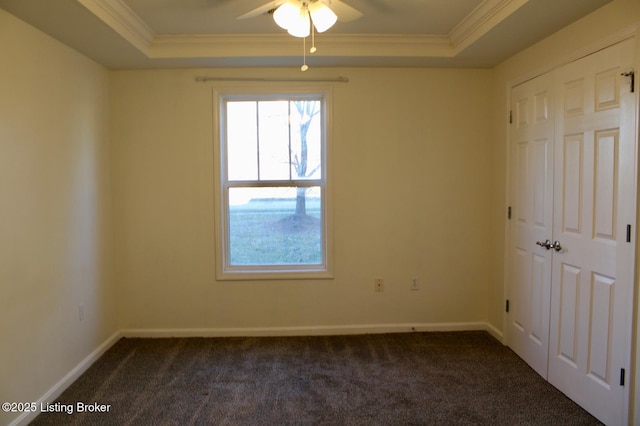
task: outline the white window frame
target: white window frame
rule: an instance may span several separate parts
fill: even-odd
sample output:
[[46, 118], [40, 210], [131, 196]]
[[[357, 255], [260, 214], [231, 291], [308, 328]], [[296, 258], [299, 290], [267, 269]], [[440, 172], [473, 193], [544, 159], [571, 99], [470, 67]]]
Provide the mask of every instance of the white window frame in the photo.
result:
[[[266, 280], [289, 279], [333, 279], [332, 217], [331, 212], [332, 198], [330, 181], [331, 159], [330, 153], [332, 97], [331, 87], [324, 86], [302, 87], [272, 87], [238, 87], [216, 88], [213, 91], [214, 144], [214, 178], [216, 250], [216, 280]], [[286, 98], [300, 95], [319, 96], [322, 100], [322, 124], [324, 129], [321, 154], [322, 158], [321, 177], [313, 180], [321, 186], [322, 253], [323, 263], [316, 265], [231, 265], [229, 257], [230, 249], [228, 227], [228, 189], [231, 185], [227, 181], [226, 165], [225, 114], [224, 104], [226, 100], [265, 100], [280, 96]], [[305, 184], [309, 182], [292, 180], [291, 182]]]

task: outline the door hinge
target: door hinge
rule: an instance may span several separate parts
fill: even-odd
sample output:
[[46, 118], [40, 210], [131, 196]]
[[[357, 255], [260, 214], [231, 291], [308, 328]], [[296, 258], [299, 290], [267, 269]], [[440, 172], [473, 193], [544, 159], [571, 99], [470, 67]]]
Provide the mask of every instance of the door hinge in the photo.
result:
[[634, 93], [635, 89], [635, 74], [633, 70], [632, 71], [626, 72], [621, 74], [622, 76], [631, 78], [630, 79], [630, 92], [633, 93]]
[[505, 309], [506, 313], [509, 313], [510, 309], [510, 303], [508, 299], [506, 300]]
[[626, 369], [622, 368], [620, 370], [620, 386], [625, 386], [625, 370]]
[[626, 242], [629, 243], [631, 242], [631, 224], [628, 224], [626, 230]]
[[512, 214], [512, 210], [511, 206], [508, 206], [508, 209], [507, 214], [509, 221], [511, 218]]
[[512, 124], [513, 123], [512, 110], [511, 111], [510, 109], [508, 118], [509, 120], [509, 124]]

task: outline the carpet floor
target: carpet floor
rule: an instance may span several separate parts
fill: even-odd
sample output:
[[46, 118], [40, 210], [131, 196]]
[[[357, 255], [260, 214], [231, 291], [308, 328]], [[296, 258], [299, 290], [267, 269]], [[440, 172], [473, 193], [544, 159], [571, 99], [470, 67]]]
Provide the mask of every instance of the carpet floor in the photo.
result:
[[[59, 397], [51, 407], [62, 412], [41, 413], [32, 424], [40, 425], [596, 425], [600, 423], [540, 377], [509, 349], [484, 332], [448, 332], [444, 333], [408, 333], [347, 336], [121, 339]], [[77, 412], [78, 401], [88, 407], [108, 409], [108, 412]], [[72, 415], [63, 410], [70, 407]]]

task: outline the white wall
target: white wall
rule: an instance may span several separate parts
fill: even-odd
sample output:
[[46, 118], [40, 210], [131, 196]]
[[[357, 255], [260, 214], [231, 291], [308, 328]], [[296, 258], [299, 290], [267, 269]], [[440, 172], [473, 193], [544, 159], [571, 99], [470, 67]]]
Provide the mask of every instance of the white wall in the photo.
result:
[[[114, 199], [121, 328], [126, 330], [197, 329], [215, 330], [302, 327], [339, 327], [393, 326], [401, 324], [483, 323], [486, 319], [489, 262], [491, 256], [485, 242], [490, 238], [491, 184], [490, 140], [491, 70], [408, 69], [314, 69], [303, 75], [297, 70], [262, 69], [258, 70], [196, 70], [118, 71], [112, 73], [112, 133], [114, 140]], [[212, 85], [193, 82], [196, 75], [299, 77], [346, 76], [351, 82], [334, 84], [332, 159], [335, 280], [216, 282], [214, 264], [214, 236], [213, 163], [218, 157], [213, 151]], [[374, 293], [374, 277], [385, 278], [385, 292]], [[422, 290], [410, 291], [411, 276], [421, 277]]]
[[[0, 401], [36, 401], [117, 330], [112, 273], [108, 129], [108, 71], [4, 12], [0, 9], [0, 49], [2, 56], [0, 77]], [[6, 424], [18, 416], [0, 412], [0, 424]], [[79, 322], [78, 304], [84, 304], [85, 320]]]

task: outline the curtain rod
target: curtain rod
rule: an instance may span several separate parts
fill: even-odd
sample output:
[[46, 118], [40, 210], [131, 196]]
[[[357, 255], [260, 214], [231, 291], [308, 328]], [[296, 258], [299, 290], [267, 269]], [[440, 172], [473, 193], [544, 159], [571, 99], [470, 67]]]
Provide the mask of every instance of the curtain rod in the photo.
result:
[[347, 77], [325, 78], [309, 78], [305, 79], [301, 78], [247, 78], [225, 77], [211, 77], [199, 76], [195, 78], [195, 82], [223, 81], [232, 82], [331, 82], [346, 83], [350, 81]]

